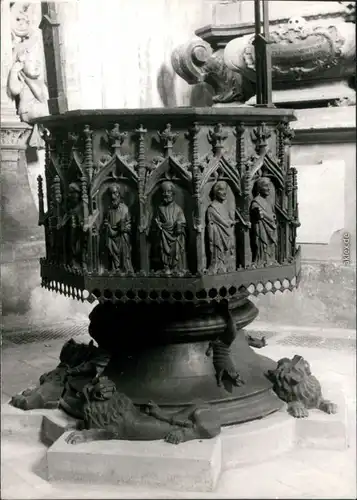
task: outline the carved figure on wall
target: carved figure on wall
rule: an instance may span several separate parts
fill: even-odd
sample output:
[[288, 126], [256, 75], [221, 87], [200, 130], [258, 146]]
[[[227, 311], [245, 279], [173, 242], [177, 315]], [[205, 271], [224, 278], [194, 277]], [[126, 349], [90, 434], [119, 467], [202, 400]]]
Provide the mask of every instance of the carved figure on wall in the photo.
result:
[[323, 398], [320, 384], [316, 377], [312, 375], [309, 363], [301, 356], [296, 355], [291, 359], [287, 358], [283, 358], [278, 361], [276, 370], [268, 370], [268, 377], [273, 383], [273, 389], [279, 398], [288, 403], [288, 412], [297, 418], [303, 418], [308, 416], [308, 409], [316, 408], [326, 413], [333, 414], [337, 412], [337, 405]]
[[47, 89], [44, 81], [41, 62], [35, 48], [31, 50], [27, 48], [16, 53], [16, 58], [10, 71], [8, 81], [8, 89], [11, 95], [18, 98], [18, 103], [17, 110], [21, 120], [27, 122], [35, 118], [48, 115], [47, 96]]
[[213, 186], [211, 194], [212, 200], [207, 209], [206, 214], [206, 224], [208, 243], [208, 251], [209, 263], [208, 270], [214, 273], [220, 273], [232, 271], [236, 269], [235, 229], [235, 212], [231, 211], [227, 205], [227, 191], [228, 187], [226, 181], [219, 181]]
[[183, 271], [187, 269], [186, 256], [186, 219], [183, 210], [175, 201], [175, 188], [172, 182], [168, 181], [164, 181], [160, 186], [161, 196], [161, 202], [156, 211], [152, 223], [152, 241], [154, 249], [154, 257], [159, 263], [160, 268], [169, 271]]
[[195, 439], [208, 439], [217, 436], [220, 432], [221, 427], [219, 414], [207, 404], [199, 402], [186, 409], [175, 414], [168, 415], [154, 403], [150, 401], [145, 406], [144, 411], [140, 411], [126, 395], [117, 392], [114, 383], [106, 377], [101, 377], [93, 384], [89, 384], [84, 387], [82, 393], [84, 418], [81, 430], [74, 431], [67, 437], [66, 441], [71, 444], [75, 444], [98, 440], [122, 439], [127, 440], [154, 440], [163, 439], [168, 442], [175, 444]]
[[81, 188], [79, 184], [73, 181], [69, 186], [67, 200], [68, 209], [59, 224], [59, 229], [63, 232], [65, 241], [67, 264], [75, 268], [81, 268], [84, 262], [83, 258], [86, 250], [85, 246], [86, 242], [83, 227], [84, 223], [82, 199], [81, 194]]
[[131, 234], [131, 219], [128, 206], [123, 202], [118, 184], [113, 184], [109, 187], [110, 203], [109, 208], [104, 217], [103, 225], [105, 233], [106, 248], [108, 253], [109, 263], [111, 270], [119, 270], [125, 272], [132, 272], [133, 270], [131, 255], [132, 248], [130, 240]]
[[276, 263], [276, 253], [278, 237], [277, 232], [277, 223], [274, 206], [274, 202], [270, 200], [271, 190], [271, 182], [269, 178], [265, 177], [261, 177], [256, 181], [255, 188], [257, 193], [252, 202], [250, 208], [252, 263], [260, 265], [267, 265]]
[[81, 375], [85, 375], [88, 381], [100, 375], [109, 361], [110, 357], [108, 353], [102, 349], [95, 346], [92, 340], [89, 344], [77, 343], [74, 339], [70, 339], [62, 347], [59, 358], [60, 362], [56, 368], [40, 376], [39, 382], [35, 387], [27, 389], [20, 394], [14, 395], [9, 404], [24, 410], [41, 409], [50, 409], [57, 408], [67, 380], [70, 377]]

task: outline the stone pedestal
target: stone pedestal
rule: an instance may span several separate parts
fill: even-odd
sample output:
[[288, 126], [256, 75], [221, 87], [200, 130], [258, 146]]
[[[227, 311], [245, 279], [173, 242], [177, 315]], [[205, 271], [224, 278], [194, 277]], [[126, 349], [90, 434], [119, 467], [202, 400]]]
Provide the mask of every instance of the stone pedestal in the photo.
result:
[[[311, 410], [308, 419], [295, 419], [288, 414], [285, 406], [279, 411], [260, 420], [222, 428], [221, 435], [210, 440], [197, 440], [181, 444], [176, 446], [162, 441], [135, 441], [117, 440], [70, 445], [65, 441], [69, 434], [75, 427], [76, 421], [60, 410], [33, 410], [25, 412], [5, 404], [2, 405], [2, 425], [4, 436], [20, 435], [24, 441], [35, 442], [40, 439], [49, 446], [45, 459], [47, 479], [54, 483], [61, 481], [90, 484], [113, 485], [133, 485], [137, 486], [167, 488], [171, 490], [206, 492], [213, 491], [217, 485], [223, 472], [232, 469], [242, 469], [253, 464], [266, 463], [298, 448], [325, 450], [327, 454], [333, 450], [344, 451], [351, 443], [348, 431], [345, 397], [340, 388], [336, 387], [325, 394], [338, 404], [339, 412], [335, 415], [328, 415], [317, 410]], [[328, 388], [327, 384], [323, 384], [324, 390]]]

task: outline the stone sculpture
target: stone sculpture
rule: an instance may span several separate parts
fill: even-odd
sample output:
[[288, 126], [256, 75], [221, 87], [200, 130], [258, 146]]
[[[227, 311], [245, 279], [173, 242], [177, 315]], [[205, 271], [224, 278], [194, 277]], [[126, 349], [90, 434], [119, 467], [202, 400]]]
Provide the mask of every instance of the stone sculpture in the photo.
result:
[[175, 192], [175, 188], [173, 183], [169, 181], [165, 181], [160, 185], [161, 197], [161, 202], [156, 211], [152, 224], [152, 239], [154, 250], [153, 254], [160, 268], [166, 271], [183, 271], [187, 269], [186, 258], [186, 219], [183, 210], [174, 200]]
[[[8, 91], [11, 96], [16, 99], [17, 111], [22, 121], [27, 122], [38, 117], [48, 115], [48, 104], [47, 106], [48, 93], [47, 86], [45, 82], [42, 46], [40, 39], [40, 32], [36, 26], [35, 9], [28, 3], [15, 2], [11, 7], [11, 27], [13, 42], [13, 47], [14, 61], [8, 77]], [[37, 137], [39, 133], [35, 130]]]
[[21, 393], [16, 395], [11, 399], [10, 404], [16, 407], [24, 410], [41, 409], [50, 409], [57, 408], [66, 383], [69, 377], [85, 375], [89, 381], [94, 377], [98, 376], [109, 361], [109, 355], [104, 350], [94, 346], [93, 340], [89, 344], [79, 343], [71, 339], [63, 345], [60, 354], [60, 362], [56, 368], [44, 374], [40, 377], [39, 382], [34, 388], [28, 388]]
[[234, 212], [230, 212], [226, 204], [227, 194], [227, 183], [223, 181], [219, 181], [212, 187], [212, 200], [207, 209], [206, 216], [206, 223], [208, 240], [209, 260], [208, 271], [215, 273], [220, 273], [234, 271], [236, 267], [235, 233], [234, 230], [235, 223]]
[[323, 398], [320, 384], [316, 377], [312, 375], [309, 363], [301, 356], [296, 355], [291, 359], [287, 358], [283, 358], [278, 361], [276, 369], [268, 371], [268, 377], [273, 383], [273, 389], [280, 399], [284, 400], [288, 405], [288, 411], [293, 417], [300, 418], [308, 417], [308, 410], [315, 408], [327, 413], [332, 414], [337, 412], [337, 405]]
[[35, 51], [31, 50], [25, 49], [17, 53], [16, 59], [10, 71], [8, 81], [8, 90], [13, 97], [18, 99], [18, 104], [17, 111], [22, 121], [28, 122], [33, 119], [48, 114], [47, 99], [47, 91], [41, 73], [41, 63]]
[[105, 234], [106, 245], [109, 261], [110, 269], [116, 271], [128, 272], [133, 271], [131, 256], [132, 249], [130, 240], [131, 234], [131, 220], [129, 210], [125, 203], [122, 201], [120, 190], [118, 184], [113, 184], [109, 187], [110, 201], [110, 205], [108, 210], [104, 217], [103, 223]]
[[271, 191], [271, 181], [266, 177], [261, 177], [256, 182], [255, 186], [257, 193], [252, 202], [250, 207], [251, 229], [251, 236], [252, 258], [253, 263], [259, 265], [270, 265], [276, 263], [277, 235], [277, 222], [273, 203], [270, 199]]
[[71, 432], [67, 438], [68, 444], [76, 444], [90, 441], [118, 439], [131, 440], [154, 440], [163, 439], [168, 442], [175, 444], [195, 439], [208, 439], [217, 436], [220, 432], [220, 419], [216, 411], [206, 404], [197, 403], [184, 410], [174, 414], [167, 414], [154, 403], [150, 401], [145, 406], [143, 411], [138, 410], [126, 395], [117, 392], [115, 384], [106, 377], [100, 377], [97, 381], [84, 387], [82, 395], [84, 400], [83, 414], [84, 412], [83, 429]]

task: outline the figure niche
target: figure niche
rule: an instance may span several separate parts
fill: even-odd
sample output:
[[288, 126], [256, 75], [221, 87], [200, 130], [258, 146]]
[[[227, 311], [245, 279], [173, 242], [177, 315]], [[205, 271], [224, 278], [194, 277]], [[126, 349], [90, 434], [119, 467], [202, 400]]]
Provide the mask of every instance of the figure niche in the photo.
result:
[[133, 261], [135, 261], [133, 236], [135, 223], [135, 210], [133, 197], [131, 191], [125, 186], [114, 182], [108, 184], [103, 196], [103, 201], [104, 209], [101, 227], [102, 255], [104, 267], [111, 272], [117, 272], [122, 273], [133, 272]]
[[275, 191], [274, 186], [269, 177], [263, 176], [256, 181], [253, 188], [253, 199], [250, 208], [252, 262], [256, 265], [272, 265], [277, 264], [277, 250], [278, 242], [277, 221], [275, 211]]
[[[156, 188], [153, 194], [147, 230], [150, 269], [153, 271], [164, 271], [168, 273], [186, 273], [192, 266], [190, 257], [192, 253], [190, 246], [191, 240], [190, 236], [192, 229], [192, 223], [190, 213], [190, 208], [186, 202], [186, 192], [177, 184], [170, 180], [163, 180]], [[186, 207], [185, 211], [182, 207]]]
[[209, 202], [205, 214], [205, 242], [207, 261], [207, 268], [208, 272], [214, 274], [228, 272], [236, 271], [236, 233], [235, 229], [236, 223], [236, 212], [234, 196], [231, 189], [225, 180], [220, 179], [212, 185], [209, 194]]

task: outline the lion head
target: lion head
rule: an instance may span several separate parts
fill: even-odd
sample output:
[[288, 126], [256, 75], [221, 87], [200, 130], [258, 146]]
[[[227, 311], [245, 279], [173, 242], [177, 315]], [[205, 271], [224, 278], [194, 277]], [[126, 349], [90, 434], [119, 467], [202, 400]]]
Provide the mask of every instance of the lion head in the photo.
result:
[[107, 377], [104, 376], [97, 379], [86, 385], [83, 389], [83, 394], [89, 396], [89, 400], [102, 401], [106, 401], [111, 399], [113, 395], [116, 391], [116, 386], [114, 382]]
[[299, 401], [307, 408], [316, 408], [321, 400], [322, 396], [321, 390], [321, 386], [317, 378], [312, 375], [309, 363], [301, 356], [296, 355], [291, 359], [287, 358], [283, 358], [278, 361], [276, 369], [268, 372], [268, 378], [273, 382], [273, 389], [279, 398], [288, 403], [295, 401]]
[[282, 393], [290, 392], [293, 387], [298, 385], [310, 378], [311, 374], [310, 364], [302, 356], [296, 355], [291, 359], [287, 358], [283, 358], [278, 361], [276, 369], [268, 371], [268, 377], [274, 384], [275, 391], [281, 393], [280, 397], [282, 397]]

